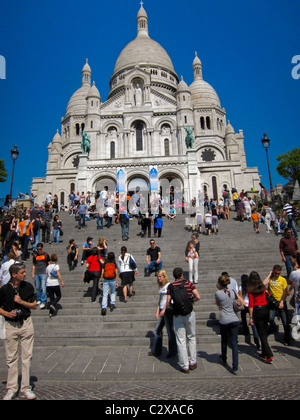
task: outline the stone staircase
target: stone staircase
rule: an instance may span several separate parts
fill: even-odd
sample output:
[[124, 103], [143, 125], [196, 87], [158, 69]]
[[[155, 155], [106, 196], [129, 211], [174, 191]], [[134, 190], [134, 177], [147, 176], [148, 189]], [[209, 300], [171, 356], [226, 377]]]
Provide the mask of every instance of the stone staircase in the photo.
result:
[[[60, 244], [45, 244], [44, 249], [50, 254], [54, 252], [58, 255], [65, 286], [62, 290], [61, 308], [57, 316], [50, 319], [47, 310], [33, 310], [33, 318], [35, 329], [35, 345], [55, 345], [66, 346], [75, 345], [128, 346], [143, 345], [148, 346], [156, 325], [155, 314], [158, 298], [158, 288], [155, 275], [144, 277], [144, 270], [146, 251], [149, 246], [149, 239], [140, 237], [140, 227], [135, 219], [130, 220], [130, 239], [122, 243], [120, 225], [116, 224], [109, 229], [97, 230], [95, 220], [87, 222], [87, 228], [79, 230], [75, 228], [74, 216], [70, 216], [66, 213], [59, 213], [63, 223], [64, 235]], [[257, 270], [263, 279], [276, 263], [281, 263], [278, 247], [279, 238], [272, 234], [266, 234], [265, 226], [261, 226], [261, 233], [258, 235], [253, 232], [252, 223], [234, 221], [235, 212], [231, 212], [229, 221], [220, 220], [218, 235], [200, 235], [199, 283], [197, 287], [202, 299], [194, 305], [197, 318], [197, 342], [219, 342], [217, 321], [219, 316], [214, 297], [216, 281], [222, 271], [226, 271], [239, 282], [242, 274]], [[134, 284], [135, 296], [128, 299], [128, 303], [123, 303], [121, 287], [119, 288], [116, 304], [117, 308], [111, 313], [108, 309], [106, 317], [101, 316], [100, 304], [91, 304], [91, 285], [84, 284], [82, 278], [85, 268], [78, 265], [75, 271], [69, 272], [66, 260], [66, 247], [70, 238], [74, 238], [80, 250], [79, 255], [81, 259], [81, 246], [88, 236], [92, 236], [96, 245], [100, 235], [107, 240], [109, 248], [118, 258], [122, 244], [127, 246], [129, 252], [135, 257], [139, 270], [139, 274]], [[167, 270], [170, 280], [173, 281], [172, 274], [174, 266], [182, 266], [188, 279], [188, 267], [184, 257], [185, 247], [191, 236], [191, 231], [185, 225], [185, 215], [179, 215], [172, 221], [165, 219], [161, 238], [156, 238], [156, 243], [162, 249], [163, 268]], [[30, 279], [31, 259], [27, 263], [28, 280]], [[97, 301], [101, 298], [99, 294]]]

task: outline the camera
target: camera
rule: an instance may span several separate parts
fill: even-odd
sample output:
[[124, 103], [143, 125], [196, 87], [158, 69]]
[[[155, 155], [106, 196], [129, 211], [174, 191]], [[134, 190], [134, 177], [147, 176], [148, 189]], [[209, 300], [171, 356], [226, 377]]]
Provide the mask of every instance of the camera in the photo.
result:
[[22, 313], [23, 312], [19, 309], [14, 309], [14, 311], [16, 315], [16, 317], [21, 317]]

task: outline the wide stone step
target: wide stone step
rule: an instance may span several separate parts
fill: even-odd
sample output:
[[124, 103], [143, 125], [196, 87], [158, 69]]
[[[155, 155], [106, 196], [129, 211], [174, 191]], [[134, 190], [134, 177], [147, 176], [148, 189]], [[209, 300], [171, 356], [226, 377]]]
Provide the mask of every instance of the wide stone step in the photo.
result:
[[[57, 316], [50, 319], [47, 310], [38, 309], [32, 312], [36, 335], [35, 345], [125, 345], [129, 346], [142, 345], [148, 346], [153, 335], [156, 323], [155, 316], [158, 299], [158, 289], [157, 280], [153, 273], [150, 277], [144, 277], [144, 271], [146, 251], [149, 246], [149, 239], [140, 237], [140, 227], [135, 219], [130, 220], [130, 240], [125, 242], [121, 241], [121, 229], [119, 225], [100, 231], [96, 231], [96, 220], [87, 223], [87, 229], [78, 231], [75, 227], [74, 218], [63, 213], [59, 213], [63, 222], [64, 242], [59, 244], [45, 244], [44, 248], [49, 254], [56, 253], [59, 259], [60, 270], [66, 286], [62, 290], [61, 308]], [[226, 271], [240, 283], [240, 276], [253, 270], [260, 272], [262, 278], [267, 275], [275, 263], [281, 263], [278, 246], [280, 238], [265, 233], [265, 227], [261, 225], [261, 235], [255, 235], [251, 223], [241, 223], [233, 220], [228, 221], [219, 221], [219, 235], [199, 235], [200, 245], [199, 280], [197, 287], [202, 301], [195, 303], [197, 342], [220, 342], [218, 322], [219, 311], [215, 304], [215, 286], [218, 278], [222, 271]], [[111, 313], [108, 309], [106, 317], [100, 315], [101, 310], [98, 296], [96, 305], [91, 304], [92, 282], [88, 285], [83, 283], [82, 276], [86, 267], [80, 265], [82, 252], [81, 247], [88, 236], [92, 236], [96, 245], [100, 236], [105, 237], [108, 243], [109, 251], [113, 251], [118, 258], [122, 244], [126, 246], [137, 262], [139, 273], [134, 284], [135, 296], [129, 299], [127, 304], [123, 303], [122, 287], [118, 289], [116, 302], [117, 308]], [[163, 237], [154, 239], [162, 251], [163, 268], [167, 271], [171, 282], [173, 267], [182, 266], [186, 278], [188, 278], [188, 266], [184, 258], [185, 247], [191, 236], [191, 230], [185, 226], [185, 215], [181, 215], [171, 222], [164, 218]], [[76, 240], [79, 247], [79, 263], [75, 271], [69, 271], [66, 260], [66, 247], [70, 238]], [[31, 260], [27, 260], [27, 273], [31, 272]], [[167, 342], [166, 331], [164, 341]], [[231, 217], [236, 214], [231, 211]], [[31, 281], [29, 274], [27, 280]]]

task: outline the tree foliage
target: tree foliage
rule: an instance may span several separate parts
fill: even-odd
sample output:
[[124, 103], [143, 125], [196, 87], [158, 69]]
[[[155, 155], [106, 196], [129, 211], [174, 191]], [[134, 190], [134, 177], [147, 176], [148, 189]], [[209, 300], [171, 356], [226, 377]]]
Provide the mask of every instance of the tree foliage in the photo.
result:
[[294, 182], [294, 181], [298, 180], [300, 183], [300, 148], [296, 148], [284, 154], [280, 155], [277, 156], [277, 160], [279, 164], [276, 168], [278, 174], [287, 179]]
[[7, 178], [8, 175], [6, 170], [5, 168], [5, 164], [3, 159], [0, 159], [0, 182], [5, 182]]

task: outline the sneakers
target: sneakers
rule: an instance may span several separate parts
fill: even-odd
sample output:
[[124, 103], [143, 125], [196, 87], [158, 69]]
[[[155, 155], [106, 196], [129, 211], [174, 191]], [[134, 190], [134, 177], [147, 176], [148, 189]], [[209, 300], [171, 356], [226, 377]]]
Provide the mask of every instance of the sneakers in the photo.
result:
[[57, 313], [57, 311], [55, 307], [53, 306], [55, 305], [50, 305], [49, 310], [49, 315], [50, 319], [51, 317], [56, 315]]
[[101, 315], [104, 316], [106, 316], [106, 308], [103, 308], [101, 311]]
[[193, 363], [195, 364], [190, 364], [189, 366], [189, 370], [195, 370], [197, 367], [197, 363]]
[[45, 309], [46, 305], [43, 303], [41, 303], [39, 307], [41, 308], [39, 309]]
[[28, 391], [24, 393], [20, 394], [20, 396], [28, 400], [34, 400], [36, 399], [36, 395], [30, 390], [31, 391]]
[[10, 400], [14, 399], [17, 395], [18, 394], [11, 391], [8, 391], [6, 395], [4, 396], [3, 400]]
[[[28, 391], [20, 394], [20, 397], [24, 398], [28, 400], [34, 400], [36, 399], [36, 395], [30, 390]], [[3, 400], [10, 400], [14, 399], [17, 395], [17, 393], [10, 391], [9, 390], [5, 396], [4, 396]]]
[[274, 359], [274, 357], [268, 357], [270, 358], [266, 358], [264, 361], [264, 363], [269, 364], [271, 364]]

